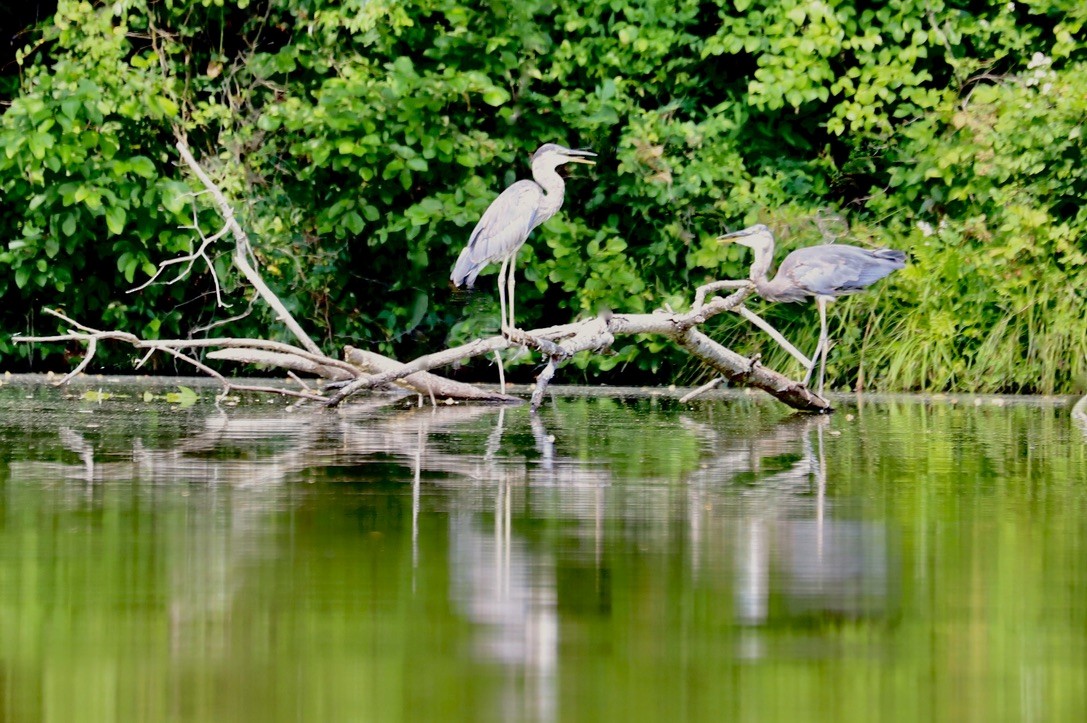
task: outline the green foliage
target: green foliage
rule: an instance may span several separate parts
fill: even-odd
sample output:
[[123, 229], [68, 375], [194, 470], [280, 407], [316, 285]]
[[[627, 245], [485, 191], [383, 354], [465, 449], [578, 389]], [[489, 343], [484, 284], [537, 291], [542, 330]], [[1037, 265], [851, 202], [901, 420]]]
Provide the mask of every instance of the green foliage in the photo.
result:
[[[174, 177], [173, 161], [156, 131], [177, 116], [178, 108], [148, 52], [135, 54], [127, 35], [126, 14], [119, 4], [116, 15], [82, 2], [64, 2], [42, 40], [56, 49], [49, 64], [27, 62], [21, 91], [0, 119], [0, 188], [5, 200], [0, 215], [6, 245], [0, 253], [0, 292], [7, 301], [4, 319], [12, 329], [14, 316], [31, 313], [44, 304], [62, 306], [75, 317], [148, 334], [178, 333], [179, 315], [171, 310], [184, 297], [165, 287], [156, 287], [137, 300], [123, 290], [154, 271], [158, 258], [190, 249], [193, 235], [176, 227], [192, 220], [183, 197], [188, 188]], [[28, 347], [12, 345], [7, 336], [0, 339], [0, 353], [26, 355]]]
[[[713, 240], [724, 230], [760, 220], [776, 229], [785, 251], [826, 239], [825, 218], [845, 216], [853, 228], [828, 234], [844, 241], [910, 248], [912, 265], [869, 293], [835, 306], [831, 377], [835, 382], [899, 388], [1063, 391], [1083, 383], [1086, 341], [1081, 320], [1085, 216], [1082, 210], [1083, 27], [1087, 9], [1060, 0], [969, 4], [899, 0], [874, 7], [858, 3], [532, 0], [485, 5], [453, 0], [267, 0], [260, 2], [132, 0], [106, 5], [65, 0], [20, 55], [19, 90], [0, 119], [0, 227], [8, 241], [0, 256], [5, 329], [27, 328], [26, 317], [48, 302], [88, 321], [162, 335], [179, 334], [224, 311], [215, 309], [206, 268], [177, 284], [124, 293], [149, 278], [158, 262], [192, 251], [194, 212], [208, 233], [220, 223], [176, 165], [172, 128], [183, 130], [255, 239], [263, 271], [290, 309], [330, 344], [359, 343], [405, 359], [496, 328], [497, 298], [490, 269], [473, 297], [450, 293], [445, 278], [474, 224], [503, 186], [528, 175], [527, 155], [547, 140], [599, 151], [599, 165], [571, 172], [564, 211], [535, 233], [518, 257], [517, 318], [524, 327], [558, 323], [580, 315], [684, 306], [694, 286], [716, 278], [746, 276], [748, 253]], [[604, 360], [579, 360], [587, 375], [674, 374], [684, 357], [673, 349], [630, 344]], [[789, 371], [790, 360], [744, 323], [726, 318], [715, 332], [728, 343]], [[803, 349], [815, 345], [814, 309], [778, 305], [764, 313]], [[272, 320], [255, 312], [216, 333], [260, 334]], [[223, 256], [216, 262], [231, 304], [247, 303]], [[0, 354], [26, 353], [2, 339]]]
[[911, 160], [893, 168], [890, 189], [871, 204], [893, 214], [890, 204], [904, 198], [921, 211], [913, 220], [895, 216], [885, 230], [900, 237], [913, 233], [915, 263], [901, 289], [900, 334], [921, 343], [876, 352], [888, 360], [888, 382], [896, 387], [1034, 390], [1050, 393], [1070, 389], [1087, 378], [1087, 329], [1082, 320], [1087, 302], [1087, 247], [1083, 242], [1087, 219], [1081, 200], [1087, 195], [1087, 175], [1081, 162], [1087, 149], [1082, 134], [1087, 105], [1080, 78], [1087, 66], [1076, 61], [1057, 73], [1050, 58], [1038, 53], [1026, 73], [1008, 83], [978, 86], [958, 108], [920, 122], [903, 134], [902, 157]]

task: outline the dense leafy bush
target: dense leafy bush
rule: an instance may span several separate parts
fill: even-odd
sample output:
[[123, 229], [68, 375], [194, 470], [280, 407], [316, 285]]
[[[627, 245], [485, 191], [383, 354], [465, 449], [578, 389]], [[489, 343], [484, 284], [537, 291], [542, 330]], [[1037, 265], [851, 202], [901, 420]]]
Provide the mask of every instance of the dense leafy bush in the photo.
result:
[[[536, 232], [519, 257], [518, 322], [528, 328], [606, 309], [635, 312], [686, 304], [693, 286], [713, 278], [745, 276], [747, 252], [715, 242], [717, 234], [757, 220], [773, 226], [785, 251], [829, 238], [908, 248], [912, 265], [870, 293], [835, 306], [832, 379], [871, 387], [1063, 391], [1083, 382], [1087, 334], [1078, 310], [1084, 307], [1083, 117], [1086, 92], [1082, 28], [1087, 12], [1076, 3], [953, 3], [898, 0], [874, 8], [862, 3], [527, 0], [483, 5], [457, 0], [266, 0], [124, 0], [106, 5], [66, 0], [21, 55], [19, 88], [0, 119], [0, 225], [9, 244], [1, 254], [5, 330], [25, 330], [42, 304], [59, 304], [86, 321], [152, 334], [176, 334], [247, 307], [244, 287], [229, 287], [232, 310], [215, 310], [206, 270], [187, 282], [125, 294], [154, 271], [154, 263], [192, 248], [193, 209], [172, 148], [172, 126], [181, 127], [234, 200], [256, 240], [265, 273], [292, 309], [332, 345], [349, 341], [405, 358], [496, 328], [498, 313], [491, 275], [480, 279], [481, 292], [467, 298], [448, 289], [447, 272], [476, 220], [503, 186], [528, 173], [527, 155], [544, 140], [594, 148], [600, 165], [571, 173], [564, 212]], [[673, 374], [684, 357], [667, 348], [631, 343], [613, 356], [581, 362], [588, 375], [630, 380], [661, 371]], [[727, 319], [716, 332], [728, 343], [794, 372], [788, 359], [745, 325]], [[764, 311], [805, 349], [816, 341], [815, 315], [809, 306], [777, 306]], [[214, 333], [257, 334], [272, 321], [256, 311]], [[0, 340], [9, 367], [22, 351]], [[206, 229], [214, 229], [214, 216], [200, 211]]]

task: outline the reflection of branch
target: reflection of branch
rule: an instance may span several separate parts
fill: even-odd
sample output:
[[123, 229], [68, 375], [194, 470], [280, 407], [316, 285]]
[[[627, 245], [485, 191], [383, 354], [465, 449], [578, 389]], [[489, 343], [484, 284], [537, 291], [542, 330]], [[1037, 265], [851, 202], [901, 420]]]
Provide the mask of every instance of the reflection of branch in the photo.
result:
[[1077, 422], [1086, 435], [1087, 433], [1087, 394], [1073, 406], [1071, 414], [1072, 418]]
[[65, 426], [61, 426], [58, 432], [63, 446], [75, 453], [83, 460], [85, 467], [85, 479], [89, 482], [93, 482], [95, 470], [94, 449], [85, 439], [82, 435]]

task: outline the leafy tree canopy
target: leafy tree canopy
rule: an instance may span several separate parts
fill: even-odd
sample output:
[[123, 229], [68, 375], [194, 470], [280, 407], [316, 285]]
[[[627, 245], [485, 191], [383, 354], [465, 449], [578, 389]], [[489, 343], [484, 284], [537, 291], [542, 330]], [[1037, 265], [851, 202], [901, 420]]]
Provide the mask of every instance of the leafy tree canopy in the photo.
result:
[[[533, 235], [518, 258], [518, 321], [525, 329], [607, 309], [634, 311], [688, 304], [691, 287], [712, 279], [747, 275], [747, 251], [715, 242], [717, 234], [757, 221], [775, 229], [782, 249], [831, 240], [908, 249], [911, 265], [873, 291], [836, 306], [832, 379], [894, 389], [1070, 391], [1087, 378], [1087, 263], [1083, 123], [1087, 115], [1087, 56], [1082, 39], [1087, 6], [1068, 0], [1026, 2], [852, 1], [532, 0], [478, 3], [461, 0], [119, 0], [108, 3], [61, 0], [52, 18], [32, 29], [0, 86], [0, 195], [2, 324], [9, 333], [39, 328], [38, 308], [53, 304], [97, 326], [117, 326], [153, 337], [182, 335], [214, 319], [241, 317], [211, 333], [253, 335], [275, 326], [230, 276], [227, 248], [214, 261], [231, 307], [217, 310], [211, 276], [197, 265], [191, 278], [130, 293], [165, 259], [189, 252], [217, 222], [176, 164], [172, 127], [181, 128], [237, 204], [258, 247], [263, 271], [293, 312], [333, 343], [354, 343], [405, 359], [495, 329], [499, 313], [489, 271], [472, 297], [451, 293], [447, 272], [478, 217], [505, 185], [528, 174], [528, 153], [547, 140], [597, 150], [600, 164], [571, 171], [564, 210]], [[624, 347], [615, 356], [581, 362], [587, 377], [630, 380], [677, 371], [681, 356], [643, 343]], [[788, 371], [790, 360], [749, 327], [732, 319], [717, 329], [724, 342]], [[818, 328], [811, 307], [782, 305], [765, 311], [802, 348], [813, 347]], [[0, 350], [11, 368], [39, 364], [4, 336]], [[59, 349], [36, 348], [49, 365], [64, 366]]]

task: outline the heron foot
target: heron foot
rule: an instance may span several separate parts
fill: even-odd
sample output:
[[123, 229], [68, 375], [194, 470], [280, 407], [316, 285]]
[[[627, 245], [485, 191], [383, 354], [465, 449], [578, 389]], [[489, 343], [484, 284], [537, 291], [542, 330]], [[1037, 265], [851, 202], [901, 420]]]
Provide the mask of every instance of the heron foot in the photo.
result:
[[504, 326], [501, 331], [502, 336], [511, 342], [524, 344], [527, 337], [527, 334], [522, 330], [509, 326]]
[[748, 367], [747, 372], [749, 373], [753, 371], [757, 367], [761, 365], [761, 353], [759, 353], [754, 355], [748, 359]]

